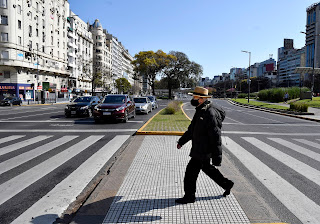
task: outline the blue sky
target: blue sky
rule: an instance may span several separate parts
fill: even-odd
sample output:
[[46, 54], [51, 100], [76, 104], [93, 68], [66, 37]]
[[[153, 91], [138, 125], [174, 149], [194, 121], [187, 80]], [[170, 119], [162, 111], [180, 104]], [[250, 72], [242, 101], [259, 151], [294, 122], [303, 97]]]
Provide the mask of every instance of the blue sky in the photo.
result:
[[294, 47], [299, 48], [303, 47], [305, 43], [305, 36], [299, 31], [305, 31], [306, 19], [306, 8], [318, 1], [304, 0], [231, 0], [227, 1], [215, 0], [90, 0], [69, 0], [71, 10], [83, 20], [92, 24], [97, 17], [100, 21], [103, 27], [110, 33], [116, 36], [129, 51], [132, 56], [141, 51], [151, 50], [156, 51], [160, 49], [167, 53], [172, 50], [186, 53], [190, 59], [203, 66], [203, 77], [212, 77], [228, 71], [233, 67], [248, 67], [248, 55], [240, 51], [245, 50], [252, 52], [251, 63], [265, 61], [271, 53], [276, 61], [278, 48], [283, 46], [283, 38], [294, 39]]

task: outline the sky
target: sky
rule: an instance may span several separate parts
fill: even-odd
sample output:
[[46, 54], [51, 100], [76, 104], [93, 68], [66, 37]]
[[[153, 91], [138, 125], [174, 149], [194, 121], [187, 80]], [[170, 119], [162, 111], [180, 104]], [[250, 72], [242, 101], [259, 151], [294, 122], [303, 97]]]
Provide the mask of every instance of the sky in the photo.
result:
[[282, 47], [285, 38], [294, 39], [294, 48], [302, 48], [305, 44], [305, 35], [299, 31], [305, 31], [306, 19], [306, 8], [318, 1], [308, 0], [230, 0], [226, 1], [218, 0], [89, 0], [69, 0], [71, 10], [84, 21], [92, 24], [95, 19], [99, 19], [104, 29], [118, 38], [132, 56], [142, 51], [152, 50], [156, 51], [160, 49], [167, 53], [171, 51], [179, 51], [185, 53], [190, 60], [200, 64], [203, 68], [203, 77], [211, 77], [224, 73], [228, 73], [232, 67], [244, 68], [249, 66], [249, 54], [241, 52], [243, 50], [251, 52], [251, 64], [269, 59], [270, 55], [277, 61], [278, 48]]

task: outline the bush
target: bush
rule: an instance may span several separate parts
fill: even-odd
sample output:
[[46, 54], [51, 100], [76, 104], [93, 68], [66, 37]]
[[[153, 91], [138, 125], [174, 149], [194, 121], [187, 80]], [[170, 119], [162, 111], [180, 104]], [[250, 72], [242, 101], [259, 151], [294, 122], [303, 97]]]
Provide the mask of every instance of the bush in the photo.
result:
[[[289, 95], [289, 100], [291, 99], [295, 99], [300, 97], [300, 88], [298, 87], [291, 87], [289, 88], [276, 88], [266, 89], [259, 91], [258, 96], [261, 101], [277, 102], [281, 102], [284, 100], [284, 96], [287, 91]], [[305, 92], [310, 90], [309, 89], [305, 87], [304, 86], [301, 90], [301, 92]]]
[[240, 93], [240, 95], [239, 93], [237, 97], [240, 98], [245, 98], [249, 95], [245, 93]]
[[293, 102], [295, 103], [290, 103], [290, 110], [302, 112], [308, 112], [308, 106], [309, 108], [308, 104], [307, 104], [303, 102]]
[[168, 105], [164, 110], [164, 114], [174, 114], [180, 110], [180, 105], [183, 103], [180, 101], [171, 101]]

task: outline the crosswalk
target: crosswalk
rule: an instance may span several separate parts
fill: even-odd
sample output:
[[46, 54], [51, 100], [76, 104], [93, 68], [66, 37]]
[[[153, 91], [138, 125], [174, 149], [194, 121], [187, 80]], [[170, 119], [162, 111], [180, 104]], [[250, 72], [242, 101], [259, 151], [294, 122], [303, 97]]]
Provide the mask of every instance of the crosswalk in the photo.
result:
[[[79, 135], [44, 135], [32, 136], [27, 134], [25, 135], [10, 135], [0, 139], [0, 209], [1, 223], [37, 223], [42, 224], [54, 222], [68, 207], [84, 189], [109, 159], [110, 159], [131, 135], [117, 135], [110, 137], [103, 135], [96, 135], [94, 134], [85, 136]], [[39, 194], [44, 194], [32, 206], [24, 207], [21, 203], [19, 208], [14, 208], [14, 203], [10, 203], [15, 197], [30, 187]], [[71, 170], [60, 183], [56, 184], [49, 192], [41, 191], [42, 182], [48, 181], [46, 177], [52, 175], [55, 171], [64, 166], [64, 172]], [[6, 211], [14, 211], [15, 209], [22, 210], [21, 214], [16, 215], [12, 214], [5, 214]], [[68, 167], [68, 163], [76, 163], [74, 171]], [[12, 204], [13, 208], [7, 207]], [[86, 154], [88, 158], [83, 158]], [[24, 167], [29, 167], [23, 171]], [[46, 157], [47, 154], [52, 156]], [[15, 171], [20, 169], [20, 172]], [[50, 183], [43, 183], [48, 185]]]
[[[232, 138], [227, 136], [222, 139], [224, 145], [265, 187], [290, 211], [303, 223], [319, 223], [320, 217], [320, 163], [320, 148], [319, 139], [305, 139], [293, 137], [284, 139], [271, 137], [248, 137]], [[313, 192], [317, 192], [315, 196], [311, 196], [307, 192], [308, 186], [313, 186]], [[283, 170], [276, 169], [276, 164], [286, 168]], [[295, 182], [303, 180], [305, 185], [301, 186]]]

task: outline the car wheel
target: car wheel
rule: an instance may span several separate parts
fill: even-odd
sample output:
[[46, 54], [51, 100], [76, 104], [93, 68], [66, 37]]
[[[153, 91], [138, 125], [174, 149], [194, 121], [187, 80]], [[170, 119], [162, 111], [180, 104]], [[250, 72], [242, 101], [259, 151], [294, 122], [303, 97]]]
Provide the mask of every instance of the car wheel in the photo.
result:
[[125, 111], [124, 120], [123, 118], [123, 123], [126, 123], [128, 120], [128, 115], [127, 111]]
[[92, 115], [92, 110], [90, 109], [88, 109], [88, 116], [89, 118], [92, 117], [93, 113]]

